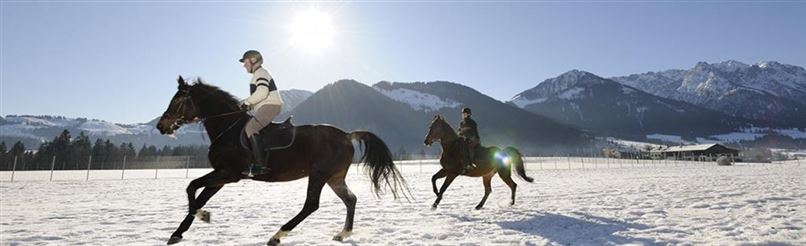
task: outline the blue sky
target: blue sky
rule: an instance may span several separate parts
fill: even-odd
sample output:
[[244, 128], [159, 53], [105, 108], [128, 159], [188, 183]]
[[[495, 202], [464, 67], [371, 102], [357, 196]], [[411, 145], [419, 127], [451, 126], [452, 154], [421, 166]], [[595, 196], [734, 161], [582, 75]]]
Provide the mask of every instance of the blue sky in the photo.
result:
[[[40, 114], [95, 118], [121, 123], [145, 122], [161, 115], [176, 88], [175, 76], [200, 77], [242, 98], [248, 96], [248, 75], [236, 60], [246, 49], [259, 49], [266, 57], [266, 67], [272, 72], [281, 90], [294, 88], [314, 91], [339, 79], [354, 79], [370, 85], [382, 80], [404, 82], [446, 80], [464, 84], [500, 100], [506, 100], [544, 80], [572, 69], [582, 69], [605, 77], [677, 68], [691, 68], [697, 61], [716, 62], [732, 59], [748, 63], [770, 60], [801, 66], [806, 65], [806, 1], [605, 1], [471, 2], [386, 2], [314, 3], [243, 1], [234, 2], [214, 1], [200, 4], [181, 1], [62, 1], [33, 3], [26, 1], [2, 1], [0, 114]], [[290, 46], [288, 26], [298, 12], [313, 8], [328, 13], [336, 30], [332, 47], [315, 54], [308, 54]]]

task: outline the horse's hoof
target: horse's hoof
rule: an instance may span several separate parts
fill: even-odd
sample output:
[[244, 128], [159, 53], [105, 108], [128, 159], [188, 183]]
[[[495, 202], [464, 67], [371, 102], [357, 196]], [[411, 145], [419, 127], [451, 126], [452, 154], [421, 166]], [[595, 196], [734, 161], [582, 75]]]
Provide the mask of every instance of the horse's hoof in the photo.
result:
[[341, 232], [335, 236], [333, 238], [334, 241], [343, 242], [343, 240], [350, 236], [353, 233], [350, 231], [343, 231]]
[[270, 241], [268, 241], [267, 245], [270, 246], [276, 246], [280, 244], [280, 240], [275, 238], [271, 238], [273, 239], [270, 239]]
[[167, 245], [170, 245], [175, 244], [181, 241], [182, 239], [182, 237], [180, 236], [170, 236], [172, 237], [168, 240]]
[[476, 210], [480, 210], [484, 207], [482, 206], [476, 206], [475, 208]]
[[437, 208], [437, 204], [433, 204], [431, 208], [432, 210], [436, 210]]

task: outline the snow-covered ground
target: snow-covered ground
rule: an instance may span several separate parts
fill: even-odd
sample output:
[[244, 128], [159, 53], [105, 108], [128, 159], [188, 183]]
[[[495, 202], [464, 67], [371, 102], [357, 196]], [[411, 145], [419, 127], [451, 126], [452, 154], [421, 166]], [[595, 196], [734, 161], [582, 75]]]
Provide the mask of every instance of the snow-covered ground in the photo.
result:
[[[806, 245], [806, 162], [793, 161], [780, 164], [740, 164], [733, 166], [719, 166], [709, 163], [559, 158], [537, 158], [527, 163], [527, 173], [537, 180], [532, 185], [516, 178], [519, 187], [515, 206], [508, 205], [509, 189], [497, 178], [493, 180], [493, 192], [482, 210], [472, 209], [482, 196], [483, 189], [480, 178], [460, 177], [454, 182], [437, 210], [430, 210], [435, 195], [431, 192], [430, 178], [437, 166], [412, 161], [401, 166], [415, 201], [394, 201], [388, 195], [378, 200], [371, 193], [367, 178], [351, 168], [348, 184], [358, 198], [354, 235], [342, 244], [329, 239], [341, 230], [346, 212], [342, 203], [328, 188], [323, 191], [320, 209], [297, 227], [282, 243], [288, 245], [547, 245], [674, 244], [694, 245], [777, 244]], [[10, 172], [0, 174], [0, 245], [34, 244], [55, 245], [163, 245], [186, 213], [185, 188], [191, 177], [203, 174], [205, 170], [127, 170], [125, 180], [120, 180], [121, 171], [92, 171], [89, 183], [85, 181], [86, 171], [56, 172], [53, 182], [47, 182], [49, 172], [18, 172], [14, 182], [9, 182]], [[225, 186], [205, 207], [212, 213], [212, 224], [196, 221], [179, 245], [264, 245], [271, 235], [300, 210], [304, 201], [306, 180], [283, 183], [268, 183], [245, 181]]]

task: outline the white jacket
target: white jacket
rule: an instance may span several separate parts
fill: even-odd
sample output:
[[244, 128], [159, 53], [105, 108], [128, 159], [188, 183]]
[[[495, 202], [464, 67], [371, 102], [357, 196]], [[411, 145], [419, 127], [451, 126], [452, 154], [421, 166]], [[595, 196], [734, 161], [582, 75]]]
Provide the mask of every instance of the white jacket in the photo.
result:
[[245, 104], [253, 106], [253, 109], [257, 109], [264, 105], [277, 105], [282, 106], [283, 102], [272, 77], [267, 70], [262, 67], [258, 67], [254, 72], [250, 82], [250, 96], [244, 100]]

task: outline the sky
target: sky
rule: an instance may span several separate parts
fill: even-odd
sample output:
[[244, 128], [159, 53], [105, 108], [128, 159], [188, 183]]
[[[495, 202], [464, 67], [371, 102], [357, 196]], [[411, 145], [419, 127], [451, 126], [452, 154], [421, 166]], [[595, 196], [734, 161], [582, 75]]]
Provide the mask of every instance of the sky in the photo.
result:
[[[54, 115], [91, 118], [120, 123], [143, 123], [162, 115], [176, 89], [176, 76], [199, 77], [242, 98], [247, 97], [249, 76], [237, 60], [248, 49], [260, 50], [265, 56], [264, 65], [271, 73], [280, 89], [301, 89], [313, 92], [339, 79], [353, 79], [369, 85], [382, 81], [408, 82], [449, 81], [464, 84], [503, 102], [545, 80], [573, 69], [585, 70], [604, 77], [673, 69], [688, 69], [701, 60], [710, 63], [733, 60], [749, 63], [775, 61], [800, 66], [806, 66], [806, 1], [430, 1], [283, 2], [253, 1], [208, 1], [204, 2], [170, 1], [48, 1], [42, 2], [3, 0], [0, 4], [0, 115]], [[328, 15], [333, 32], [327, 47], [313, 53], [292, 43], [295, 17], [312, 9]]]

